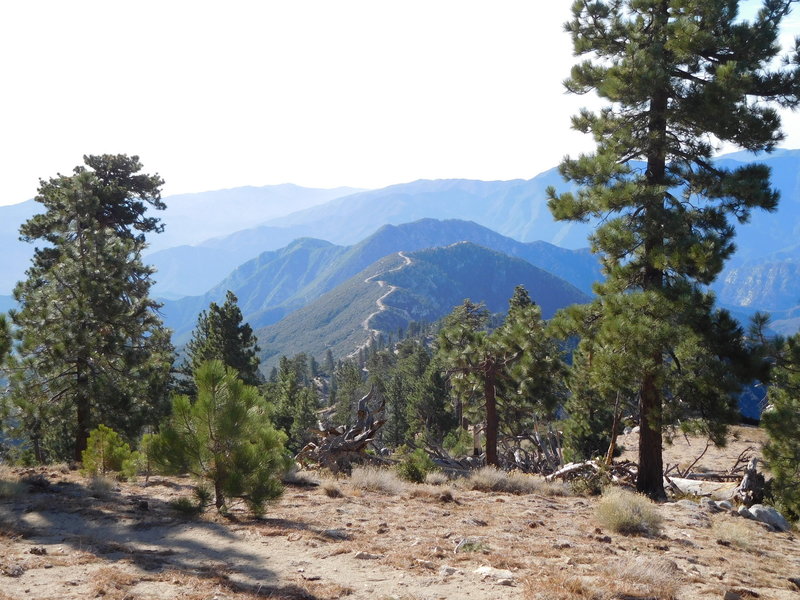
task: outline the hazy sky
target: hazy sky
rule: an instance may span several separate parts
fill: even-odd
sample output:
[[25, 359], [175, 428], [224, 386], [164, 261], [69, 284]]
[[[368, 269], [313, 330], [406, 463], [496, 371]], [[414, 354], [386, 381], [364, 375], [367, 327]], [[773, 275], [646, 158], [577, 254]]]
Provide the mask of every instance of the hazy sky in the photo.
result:
[[[569, 116], [590, 99], [565, 95], [561, 84], [573, 61], [570, 40], [561, 27], [569, 15], [570, 0], [407, 0], [163, 1], [61, 1], [3, 2], [0, 8], [0, 64], [2, 83], [0, 106], [0, 205], [19, 202], [34, 196], [39, 178], [68, 172], [88, 153], [138, 153], [148, 172], [158, 172], [166, 179], [165, 194], [289, 182], [315, 187], [355, 186], [376, 187], [423, 178], [525, 179], [555, 165], [564, 154], [591, 149], [590, 139], [569, 130]], [[800, 118], [792, 114], [785, 122], [788, 147], [800, 147]], [[800, 31], [794, 14], [786, 34]]]

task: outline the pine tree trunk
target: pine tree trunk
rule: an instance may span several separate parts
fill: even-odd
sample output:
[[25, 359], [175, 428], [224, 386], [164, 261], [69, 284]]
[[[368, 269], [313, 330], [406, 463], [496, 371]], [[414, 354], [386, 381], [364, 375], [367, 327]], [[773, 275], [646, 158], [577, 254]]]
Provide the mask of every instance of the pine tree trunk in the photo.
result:
[[224, 497], [221, 480], [218, 478], [214, 480], [215, 500], [215, 505], [218, 510], [223, 506], [225, 502]]
[[639, 466], [637, 481], [637, 490], [655, 500], [666, 500], [666, 495], [663, 485], [662, 430], [661, 407], [661, 398], [660, 393], [655, 384], [655, 379], [652, 374], [648, 374], [643, 381], [640, 397]]
[[495, 378], [493, 370], [490, 370], [487, 374], [484, 381], [484, 392], [486, 408], [486, 461], [487, 465], [498, 466], [497, 450], [498, 432], [498, 419], [496, 401]]
[[79, 363], [77, 368], [78, 372], [76, 380], [76, 389], [75, 398], [77, 417], [76, 422], [75, 445], [75, 450], [74, 459], [78, 462], [82, 462], [82, 453], [87, 447], [90, 425], [90, 402], [88, 386], [89, 382], [85, 365]]
[[[663, 484], [662, 430], [662, 393], [657, 384], [657, 373], [663, 362], [662, 352], [658, 350], [653, 353], [653, 370], [643, 375], [640, 397], [639, 469], [637, 479], [637, 490], [655, 500], [667, 499]], [[646, 176], [648, 187], [655, 191], [666, 184], [668, 90], [666, 81], [656, 81], [650, 103], [648, 128], [650, 139]], [[643, 285], [644, 291], [662, 291], [664, 287], [664, 272], [654, 266], [654, 256], [662, 250], [664, 243], [661, 227], [663, 222], [664, 202], [663, 196], [657, 190], [650, 200], [647, 209], [650, 226], [645, 233], [645, 247], [646, 263]], [[653, 35], [654, 53], [663, 58], [668, 16], [668, 2], [663, 1], [655, 20]], [[660, 77], [667, 77], [661, 72]]]

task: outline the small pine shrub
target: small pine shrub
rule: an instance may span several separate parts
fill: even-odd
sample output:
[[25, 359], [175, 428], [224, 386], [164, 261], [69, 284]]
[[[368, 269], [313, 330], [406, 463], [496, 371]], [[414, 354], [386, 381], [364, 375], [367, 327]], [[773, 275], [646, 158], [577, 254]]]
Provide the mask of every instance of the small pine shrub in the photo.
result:
[[82, 454], [82, 472], [88, 476], [102, 476], [112, 472], [122, 472], [124, 466], [129, 473], [133, 465], [131, 464], [132, 454], [130, 447], [113, 429], [101, 424], [91, 432], [87, 441], [87, 447]]
[[399, 476], [405, 480], [414, 483], [420, 483], [424, 482], [427, 475], [436, 469], [436, 465], [428, 454], [422, 449], [415, 449], [414, 451], [406, 455], [396, 468]]
[[185, 516], [190, 517], [196, 516], [202, 512], [202, 506], [200, 503], [194, 502], [188, 497], [182, 497], [172, 500], [168, 503], [171, 508]]
[[468, 430], [458, 427], [457, 429], [446, 434], [443, 440], [443, 448], [449, 452], [451, 456], [458, 457], [473, 455], [473, 445], [474, 441], [473, 436]]
[[617, 533], [654, 535], [659, 531], [662, 519], [654, 503], [644, 496], [618, 488], [613, 487], [607, 489], [603, 494], [597, 505], [596, 516], [599, 522], [605, 527]]

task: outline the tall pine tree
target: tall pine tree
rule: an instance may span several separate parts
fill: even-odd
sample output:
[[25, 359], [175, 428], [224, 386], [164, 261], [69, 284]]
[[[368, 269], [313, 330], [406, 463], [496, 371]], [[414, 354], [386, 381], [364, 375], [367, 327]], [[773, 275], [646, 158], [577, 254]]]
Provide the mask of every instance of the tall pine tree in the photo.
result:
[[76, 167], [72, 175], [61, 175], [41, 183], [36, 199], [46, 211], [29, 219], [20, 229], [23, 241], [43, 243], [35, 251], [32, 265], [27, 272], [27, 279], [19, 283], [13, 292], [20, 308], [10, 314], [19, 340], [11, 377], [11, 396], [20, 425], [30, 424], [33, 430], [20, 432], [38, 439], [49, 436], [52, 457], [80, 459], [91, 429], [101, 422], [133, 437], [144, 424], [158, 419], [166, 410], [167, 384], [173, 349], [156, 313], [158, 306], [149, 296], [152, 269], [142, 264], [141, 253], [145, 246], [145, 234], [162, 230], [157, 218], [145, 216], [146, 208], [164, 209], [159, 190], [164, 181], [157, 175], [142, 174], [138, 157], [121, 155], [84, 156], [85, 166]]
[[[209, 309], [200, 314], [191, 339], [186, 346], [187, 358], [182, 370], [188, 378], [205, 362], [211, 360], [220, 360], [227, 366], [236, 370], [240, 379], [247, 385], [258, 385], [264, 382], [259, 370], [258, 347], [256, 338], [250, 325], [243, 321], [241, 310], [238, 305], [238, 299], [232, 291], [228, 290], [224, 302], [221, 306], [214, 302], [210, 304]], [[185, 391], [191, 393], [191, 382]]]
[[573, 19], [565, 25], [572, 37], [576, 54], [590, 57], [574, 67], [565, 85], [573, 94], [595, 92], [610, 104], [596, 113], [584, 110], [573, 119], [573, 128], [595, 137], [596, 153], [563, 160], [561, 174], [582, 186], [577, 194], [550, 192], [550, 207], [556, 219], [600, 222], [591, 239], [593, 250], [601, 255], [608, 281], [597, 289], [599, 298], [591, 309], [571, 313], [577, 323], [599, 318], [593, 350], [614, 349], [594, 356], [592, 368], [620, 366], [627, 385], [638, 389], [640, 430], [638, 490], [656, 498], [663, 498], [662, 427], [675, 415], [669, 414], [690, 398], [679, 391], [694, 387], [693, 413], [713, 423], [721, 409], [727, 418], [736, 382], [729, 377], [729, 353], [741, 358], [741, 333], [725, 314], [715, 313], [702, 287], [713, 281], [732, 252], [734, 230], [728, 219], [746, 222], [753, 209], [775, 210], [779, 195], [770, 187], [768, 167], [754, 163], [730, 170], [713, 163], [712, 156], [721, 143], [730, 143], [754, 152], [771, 151], [782, 138], [776, 105], [798, 105], [797, 57], [791, 56], [783, 67], [777, 65], [779, 25], [790, 9], [792, 0], [765, 0], [753, 22], [739, 19], [737, 0], [577, 0], [572, 5]]

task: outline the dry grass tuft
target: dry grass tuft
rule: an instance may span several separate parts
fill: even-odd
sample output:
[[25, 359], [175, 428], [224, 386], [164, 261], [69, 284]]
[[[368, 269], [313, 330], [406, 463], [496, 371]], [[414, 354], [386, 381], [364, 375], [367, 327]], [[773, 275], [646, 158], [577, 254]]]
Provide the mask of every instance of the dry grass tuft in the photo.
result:
[[712, 524], [711, 530], [714, 537], [721, 545], [734, 546], [746, 550], [753, 550], [752, 540], [754, 539], [754, 534], [744, 522], [737, 520], [726, 519], [724, 520], [715, 520]]
[[353, 469], [350, 480], [351, 485], [357, 489], [382, 493], [389, 495], [399, 495], [405, 491], [407, 484], [401, 480], [399, 478], [394, 471], [373, 467], [357, 467]]
[[140, 580], [131, 574], [112, 567], [103, 567], [94, 572], [91, 577], [92, 590], [94, 597], [101, 597], [108, 600], [122, 600], [130, 597], [128, 593], [128, 589]]
[[438, 471], [432, 471], [427, 474], [425, 478], [425, 484], [430, 485], [439, 486], [448, 484], [450, 481], [450, 479], [444, 472], [436, 470]]
[[534, 576], [526, 578], [524, 582], [524, 599], [529, 600], [616, 600], [620, 598], [650, 600], [676, 600], [681, 582], [677, 565], [672, 561], [658, 557], [652, 558], [643, 556], [626, 561], [621, 561], [605, 571], [599, 572], [594, 576], [578, 576], [553, 570], [542, 569]]
[[105, 498], [116, 488], [116, 482], [108, 477], [99, 475], [91, 476], [88, 487], [92, 494], [94, 496], [98, 498]]
[[335, 481], [331, 480], [323, 480], [320, 485], [321, 489], [325, 495], [331, 498], [340, 498], [344, 496], [344, 494], [339, 486]]
[[680, 584], [680, 579], [678, 567], [673, 561], [657, 557], [640, 556], [633, 559], [621, 562], [617, 566], [617, 576], [609, 580], [614, 582], [613, 596], [642, 597], [652, 598], [660, 600], [675, 600]]
[[638, 534], [653, 535], [659, 531], [662, 519], [655, 504], [644, 496], [619, 488], [614, 487], [606, 490], [597, 505], [596, 516], [599, 522], [605, 527], [615, 532], [625, 534]]
[[568, 494], [568, 488], [560, 483], [550, 483], [538, 476], [522, 473], [518, 471], [505, 472], [488, 466], [475, 471], [467, 478], [458, 482], [462, 486], [470, 490], [501, 492], [515, 494], [531, 494], [535, 493], [550, 496], [559, 496]]

